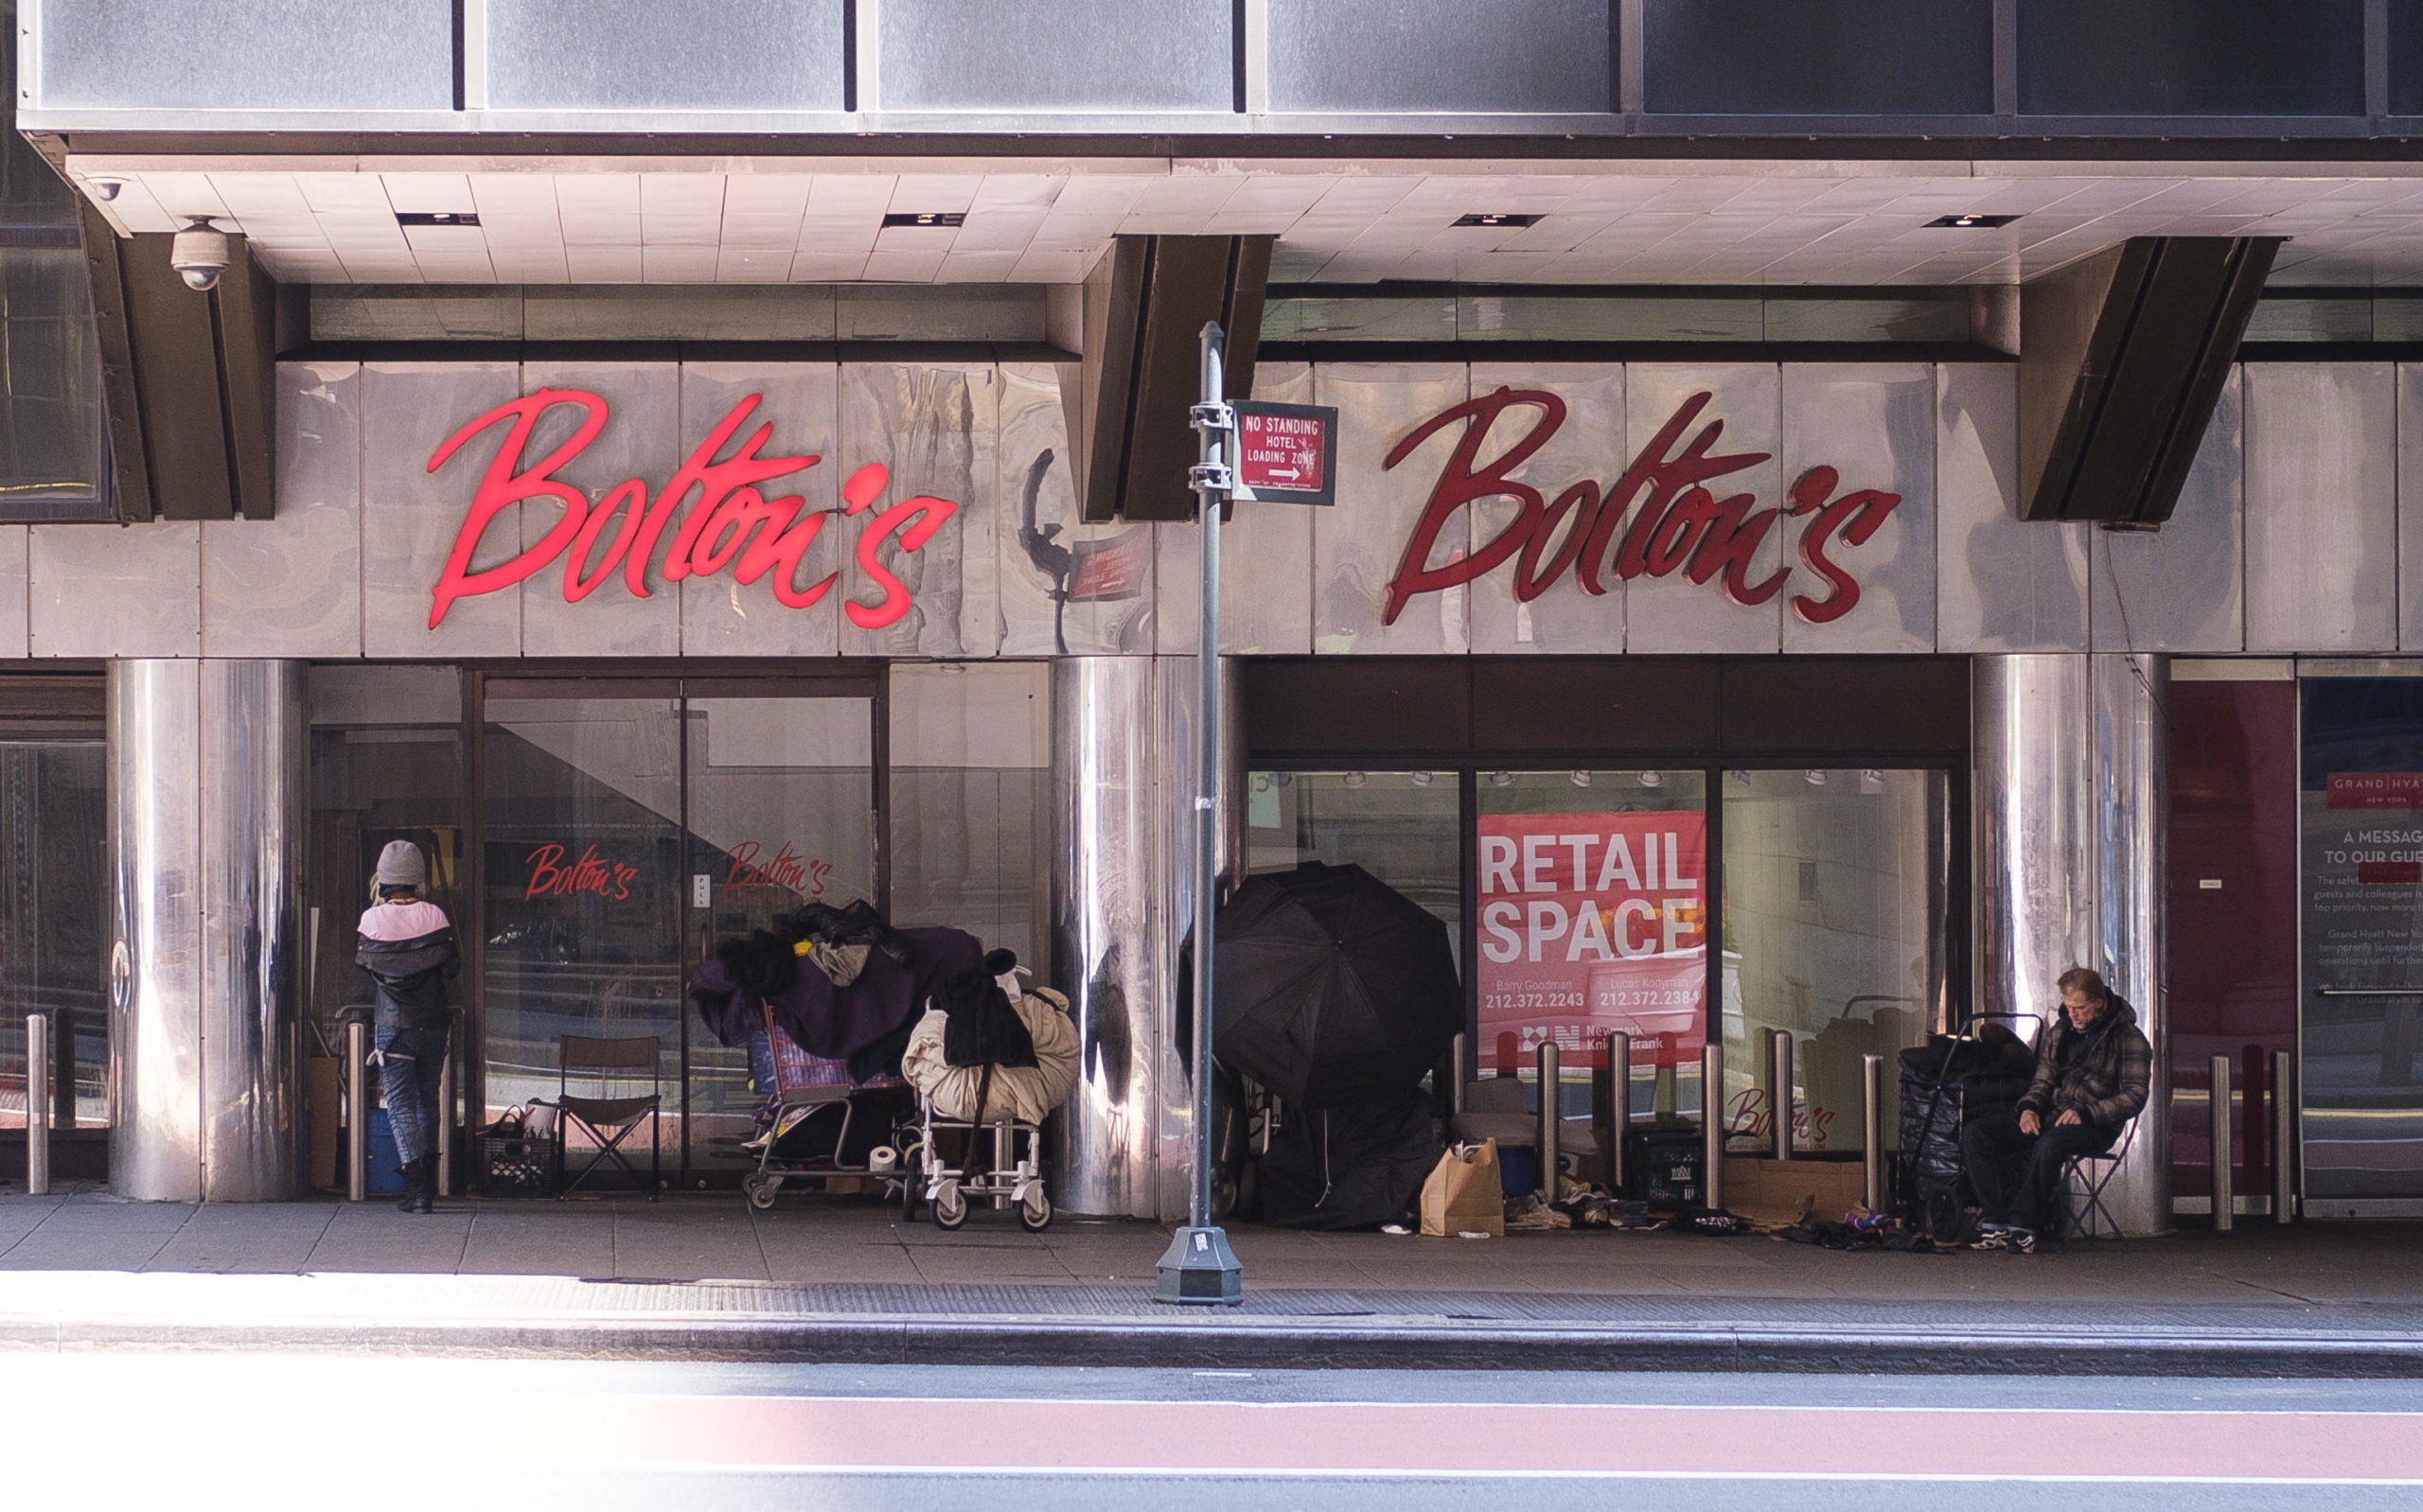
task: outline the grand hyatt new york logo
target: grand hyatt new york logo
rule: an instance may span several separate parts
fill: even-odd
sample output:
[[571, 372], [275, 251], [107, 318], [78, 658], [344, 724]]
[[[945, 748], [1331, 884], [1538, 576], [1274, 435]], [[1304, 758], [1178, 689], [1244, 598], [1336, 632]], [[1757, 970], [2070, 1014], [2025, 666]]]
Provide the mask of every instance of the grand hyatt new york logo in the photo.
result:
[[[1768, 460], [1769, 452], [1712, 454], [1724, 422], [1712, 418], [1685, 443], [1682, 438], [1711, 402], [1710, 392], [1685, 400], [1609, 487], [1584, 477], [1553, 496], [1511, 476], [1563, 428], [1567, 406], [1553, 393], [1503, 387], [1441, 413], [1407, 434], [1387, 455], [1383, 466], [1393, 470], [1434, 434], [1461, 421], [1463, 428], [1435, 483], [1389, 585], [1382, 623], [1393, 623], [1414, 596], [1465, 584], [1512, 561], [1516, 600], [1530, 603], [1569, 571], [1583, 592], [1602, 595], [1609, 578], [1666, 577], [1677, 572], [1693, 585], [1718, 583], [1729, 600], [1748, 607], [1769, 603], [1801, 567], [1825, 585], [1823, 593], [1796, 593], [1789, 600], [1797, 616], [1816, 625], [1849, 613], [1861, 597], [1860, 585], [1829, 553], [1835, 544], [1858, 547], [1876, 534], [1902, 499], [1872, 488], [1836, 492], [1842, 480], [1834, 466], [1812, 466], [1789, 487], [1785, 503], [1760, 508], [1752, 493], [1719, 495], [1707, 484]], [[1490, 498], [1512, 500], [1517, 515], [1494, 538], [1441, 564], [1432, 561], [1441, 535], [1462, 509]], [[1806, 519], [1797, 539], [1797, 560], [1753, 579], [1760, 549], [1783, 519]], [[1529, 430], [1486, 463], [1481, 457], [1494, 427], [1518, 406], [1538, 412]]]
[[[721, 454], [762, 402], [754, 394], [734, 404], [653, 497], [639, 477], [617, 483], [593, 503], [582, 489], [556, 476], [595, 440], [607, 425], [610, 409], [603, 396], [586, 391], [543, 389], [493, 409], [460, 428], [433, 452], [425, 469], [434, 473], [475, 437], [496, 426], [509, 427], [483, 474], [436, 586], [429, 625], [434, 630], [456, 601], [509, 589], [561, 559], [563, 599], [584, 600], [618, 572], [633, 597], [650, 597], [649, 572], [668, 528], [673, 533], [661, 566], [666, 583], [730, 571], [742, 586], [768, 579], [773, 598], [786, 607], [806, 609], [822, 601], [840, 578], [837, 571], [802, 584], [801, 566], [834, 509], [808, 510], [799, 494], [766, 497], [761, 485], [820, 465], [820, 455], [764, 456], [773, 427], [761, 421], [728, 457]], [[859, 573], [883, 595], [873, 605], [845, 600], [843, 609], [853, 624], [873, 631], [895, 623], [912, 607], [912, 592], [884, 562], [881, 549], [891, 541], [905, 554], [919, 550], [960, 507], [953, 501], [921, 495], [880, 509], [861, 529], [854, 550]], [[517, 505], [542, 499], [558, 502], [563, 512], [539, 542], [496, 566], [473, 567], [489, 526]], [[840, 485], [841, 514], [857, 517], [874, 506], [890, 484], [888, 468], [871, 463], [855, 470]], [[524, 462], [533, 434], [545, 412], [558, 405], [576, 407], [582, 414], [572, 434], [534, 463]]]

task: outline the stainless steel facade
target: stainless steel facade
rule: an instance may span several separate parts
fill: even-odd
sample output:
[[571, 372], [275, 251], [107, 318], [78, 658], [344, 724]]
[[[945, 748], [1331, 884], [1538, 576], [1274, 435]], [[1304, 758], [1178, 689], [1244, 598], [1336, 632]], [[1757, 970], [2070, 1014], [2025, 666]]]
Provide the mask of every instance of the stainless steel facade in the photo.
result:
[[2072, 964], [2096, 968], [2134, 1008], [2156, 1054], [2151, 1095], [2106, 1196], [2125, 1233], [2152, 1234], [2171, 1227], [2167, 1039], [2163, 993], [2167, 740], [2161, 712], [2166, 663], [2158, 657], [2056, 654], [1979, 656], [1973, 659], [1973, 829], [1977, 936], [1973, 989], [1976, 1008], [2028, 1034], [2060, 999], [2055, 978]]
[[112, 885], [113, 1186], [121, 1196], [158, 1201], [268, 1201], [296, 1196], [300, 1177], [301, 927], [307, 719], [301, 661], [131, 659], [111, 663], [108, 689]]

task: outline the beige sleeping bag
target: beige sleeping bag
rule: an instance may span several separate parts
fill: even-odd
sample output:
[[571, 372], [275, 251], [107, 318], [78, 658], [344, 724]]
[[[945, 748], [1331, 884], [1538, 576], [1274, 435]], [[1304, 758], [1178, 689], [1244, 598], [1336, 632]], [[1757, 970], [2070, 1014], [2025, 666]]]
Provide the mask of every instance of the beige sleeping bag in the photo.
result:
[[1013, 999], [1013, 1006], [1033, 1038], [1037, 1064], [1032, 1067], [993, 1067], [982, 1111], [975, 1107], [987, 1067], [953, 1067], [945, 1061], [945, 1029], [948, 1015], [939, 1009], [929, 1009], [913, 1030], [902, 1062], [901, 1076], [934, 1104], [935, 1115], [947, 1119], [985, 1122], [1012, 1119], [1036, 1123], [1069, 1098], [1078, 1078], [1079, 1046], [1064, 995], [1048, 989], [1035, 988]]

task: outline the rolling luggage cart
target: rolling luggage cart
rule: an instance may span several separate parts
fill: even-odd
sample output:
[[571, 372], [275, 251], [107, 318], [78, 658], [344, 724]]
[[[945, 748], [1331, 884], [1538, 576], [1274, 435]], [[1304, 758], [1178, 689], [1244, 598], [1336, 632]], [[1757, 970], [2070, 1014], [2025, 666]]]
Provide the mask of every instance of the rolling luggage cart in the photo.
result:
[[[757, 1168], [743, 1178], [743, 1192], [751, 1208], [770, 1210], [786, 1182], [826, 1184], [840, 1178], [883, 1180], [886, 1197], [899, 1196], [907, 1218], [916, 1202], [916, 1153], [904, 1136], [917, 1133], [918, 1125], [903, 1115], [890, 1119], [875, 1150], [892, 1149], [893, 1163], [881, 1167], [863, 1157], [852, 1161], [853, 1134], [865, 1137], [858, 1123], [868, 1115], [858, 1099], [860, 1094], [896, 1090], [906, 1094], [909, 1085], [895, 1075], [852, 1082], [846, 1063], [810, 1055], [784, 1033], [769, 1012], [767, 1022], [773, 1053], [775, 1108], [772, 1122], [756, 1141]], [[810, 1127], [819, 1119], [833, 1126], [829, 1131]]]
[[[1049, 1228], [1053, 1213], [1043, 1176], [1042, 1130], [1039, 1123], [1015, 1119], [979, 1121], [943, 1118], [936, 1114], [931, 1098], [921, 1098], [914, 1154], [923, 1193], [936, 1226], [950, 1231], [965, 1224], [975, 1200], [990, 1199], [995, 1206], [1015, 1205], [1020, 1226], [1033, 1234]], [[955, 1136], [961, 1164], [951, 1165], [937, 1135]], [[989, 1163], [980, 1168], [976, 1163], [985, 1134], [989, 1133]]]

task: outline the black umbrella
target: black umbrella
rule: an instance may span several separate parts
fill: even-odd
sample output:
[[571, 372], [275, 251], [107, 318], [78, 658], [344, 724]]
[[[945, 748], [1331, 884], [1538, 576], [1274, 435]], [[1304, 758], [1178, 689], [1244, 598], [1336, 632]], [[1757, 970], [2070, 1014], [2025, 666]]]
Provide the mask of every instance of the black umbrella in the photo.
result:
[[1358, 867], [1315, 864], [1288, 872], [1249, 877], [1216, 917], [1216, 1056], [1298, 1106], [1330, 1106], [1402, 1097], [1433, 1066], [1464, 1023], [1465, 1002], [1443, 923]]

